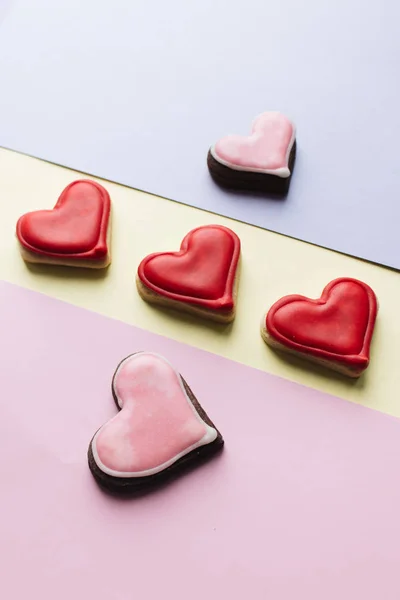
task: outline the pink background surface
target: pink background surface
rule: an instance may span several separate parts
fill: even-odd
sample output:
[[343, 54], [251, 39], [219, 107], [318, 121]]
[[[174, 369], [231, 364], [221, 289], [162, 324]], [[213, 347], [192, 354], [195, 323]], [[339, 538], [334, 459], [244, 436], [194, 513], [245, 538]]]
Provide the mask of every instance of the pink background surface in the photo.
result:
[[[9, 599], [70, 600], [75, 597], [102, 600], [152, 599], [159, 597], [197, 600], [209, 598], [295, 600], [399, 600], [400, 582], [398, 577], [400, 526], [400, 425], [398, 420], [227, 360], [6, 283], [0, 284], [1, 321], [0, 476], [1, 591]], [[87, 446], [95, 430], [116, 411], [110, 393], [111, 378], [120, 359], [139, 349], [162, 353], [180, 370], [226, 439], [224, 455], [155, 493], [137, 499], [123, 500], [108, 497], [98, 489], [86, 465]]]

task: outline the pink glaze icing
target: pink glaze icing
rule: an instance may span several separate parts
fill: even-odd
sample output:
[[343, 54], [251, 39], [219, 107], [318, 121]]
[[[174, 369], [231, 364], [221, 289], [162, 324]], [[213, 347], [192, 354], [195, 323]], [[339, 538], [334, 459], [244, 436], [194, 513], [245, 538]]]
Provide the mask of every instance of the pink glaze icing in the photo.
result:
[[241, 170], [271, 172], [282, 177], [288, 177], [290, 173], [288, 166], [289, 156], [295, 137], [295, 130], [293, 125], [287, 117], [277, 112], [265, 112], [256, 118], [252, 126], [252, 132], [250, 136], [229, 135], [219, 140], [212, 149], [212, 153], [215, 159], [228, 166]]
[[187, 395], [179, 375], [165, 359], [155, 354], [141, 352], [133, 355], [124, 360], [118, 368], [114, 378], [113, 387], [121, 411], [98, 431], [92, 443], [93, 454], [99, 468], [109, 474], [121, 477], [130, 477], [150, 475], [165, 469], [181, 457], [197, 447], [210, 443], [217, 437], [217, 432], [200, 418]]

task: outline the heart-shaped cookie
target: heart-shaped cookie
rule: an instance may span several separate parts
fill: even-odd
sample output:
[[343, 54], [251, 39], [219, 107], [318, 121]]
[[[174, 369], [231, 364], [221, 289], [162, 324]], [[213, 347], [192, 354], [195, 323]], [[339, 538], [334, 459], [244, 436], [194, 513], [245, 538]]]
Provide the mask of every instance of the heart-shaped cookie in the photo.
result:
[[198, 314], [218, 321], [227, 322], [234, 318], [236, 289], [238, 281], [238, 265], [240, 254], [240, 241], [236, 234], [228, 228], [217, 225], [211, 225], [194, 229], [186, 235], [178, 252], [155, 253], [148, 256], [140, 263], [137, 275], [137, 285], [140, 295], [147, 301]]
[[17, 225], [16, 232], [23, 258], [28, 262], [36, 262], [98, 268], [107, 266], [110, 261], [108, 243], [110, 220], [111, 202], [108, 192], [98, 183], [88, 180], [80, 180], [72, 183], [64, 189], [55, 206], [52, 210], [41, 210], [28, 213], [19, 218]]
[[154, 353], [139, 352], [128, 357], [121, 362], [114, 375], [112, 389], [115, 401], [120, 412], [97, 431], [90, 444], [88, 454], [90, 469], [100, 485], [114, 491], [134, 491], [162, 481], [171, 474], [177, 471], [187, 464], [212, 454], [222, 448], [223, 439], [195, 398], [189, 387], [178, 372], [162, 357]]
[[261, 332], [263, 339], [272, 347], [291, 353], [300, 355], [350, 376], [357, 377], [368, 367], [370, 346], [377, 313], [377, 302], [375, 294], [371, 288], [363, 282], [349, 278], [341, 278], [328, 283], [319, 300], [312, 300], [302, 296], [294, 295], [283, 297], [272, 306], [262, 323]]
[[287, 117], [277, 112], [265, 112], [257, 117], [253, 123], [250, 136], [229, 135], [223, 138], [210, 148], [208, 156], [208, 166], [211, 174], [215, 181], [224, 187], [281, 193], [287, 192], [295, 158], [296, 136], [295, 127]]

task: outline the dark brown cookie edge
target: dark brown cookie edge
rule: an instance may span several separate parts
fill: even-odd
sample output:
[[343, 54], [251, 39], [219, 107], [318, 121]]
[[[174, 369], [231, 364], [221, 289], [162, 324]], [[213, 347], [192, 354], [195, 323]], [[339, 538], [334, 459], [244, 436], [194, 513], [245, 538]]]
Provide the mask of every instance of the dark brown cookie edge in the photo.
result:
[[286, 195], [289, 189], [291, 177], [293, 172], [296, 154], [296, 141], [295, 139], [289, 157], [289, 164], [290, 176], [287, 178], [283, 178], [269, 174], [240, 171], [230, 168], [218, 162], [213, 156], [210, 149], [207, 156], [207, 165], [211, 176], [215, 182], [220, 186], [227, 189], [254, 192], [272, 193], [281, 196]]

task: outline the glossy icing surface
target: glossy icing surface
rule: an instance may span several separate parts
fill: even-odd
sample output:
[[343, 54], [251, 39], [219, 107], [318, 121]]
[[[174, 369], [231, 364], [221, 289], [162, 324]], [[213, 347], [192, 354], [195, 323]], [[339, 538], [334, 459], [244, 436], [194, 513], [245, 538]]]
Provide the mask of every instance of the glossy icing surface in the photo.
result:
[[333, 281], [325, 288], [320, 299], [313, 300], [300, 296], [286, 296], [272, 306], [266, 317], [266, 328], [269, 334], [280, 343], [294, 350], [312, 354], [317, 357], [335, 360], [353, 365], [368, 365], [370, 344], [377, 312], [377, 304], [375, 295], [371, 288], [360, 281], [348, 278], [342, 278]]
[[180, 376], [165, 359], [156, 354], [141, 352], [128, 357], [121, 363], [114, 377], [113, 388], [121, 411], [98, 431], [93, 440], [92, 445], [93, 454], [97, 465], [105, 473], [120, 477], [134, 477], [145, 476], [160, 472], [197, 447], [210, 443], [217, 438], [217, 431], [205, 423], [197, 413], [185, 391]]
[[240, 241], [234, 232], [227, 228], [216, 225], [211, 225], [198, 228], [189, 232], [182, 242], [180, 251], [154, 254], [147, 256], [140, 264], [138, 270], [138, 277], [143, 284], [157, 293], [175, 300], [192, 303], [213, 309], [232, 309], [234, 304], [233, 291], [234, 282], [240, 253]]
[[295, 140], [295, 128], [288, 118], [277, 112], [267, 112], [258, 116], [253, 123], [250, 136], [229, 135], [221, 139], [212, 147], [211, 152], [214, 158], [221, 163], [233, 169], [266, 173], [285, 178], [290, 176], [289, 164], [289, 156]]
[[17, 223], [17, 236], [19, 241], [27, 250], [47, 256], [79, 255], [85, 258], [101, 258], [107, 255], [107, 231], [111, 205], [108, 193], [100, 184], [87, 180], [80, 180], [72, 183], [64, 189], [55, 206], [52, 210], [41, 210], [28, 213], [22, 216]]

